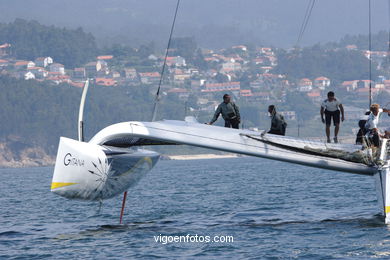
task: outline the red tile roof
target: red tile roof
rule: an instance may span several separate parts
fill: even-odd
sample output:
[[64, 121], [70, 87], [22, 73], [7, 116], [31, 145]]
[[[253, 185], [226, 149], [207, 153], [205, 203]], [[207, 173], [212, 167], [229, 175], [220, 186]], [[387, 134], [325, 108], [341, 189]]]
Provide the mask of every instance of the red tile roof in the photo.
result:
[[100, 60], [109, 60], [113, 58], [113, 55], [101, 55], [103, 56], [98, 56], [97, 59]]
[[117, 81], [113, 79], [109, 78], [97, 78], [95, 79], [96, 85], [109, 86], [115, 86], [117, 83]]

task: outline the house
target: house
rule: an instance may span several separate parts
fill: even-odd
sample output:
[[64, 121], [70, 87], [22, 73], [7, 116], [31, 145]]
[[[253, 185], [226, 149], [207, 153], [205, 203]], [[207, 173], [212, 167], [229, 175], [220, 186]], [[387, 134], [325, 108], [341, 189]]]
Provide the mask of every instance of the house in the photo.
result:
[[330, 86], [330, 79], [326, 77], [322, 76], [317, 78], [314, 81], [314, 86], [321, 90], [324, 90], [325, 88]]
[[254, 92], [252, 96], [251, 101], [267, 101], [271, 99], [270, 96], [270, 92]]
[[87, 63], [84, 67], [85, 68], [86, 76], [91, 78], [97, 75], [97, 71], [98, 73], [102, 68], [102, 63], [99, 61], [95, 61], [97, 62], [91, 62]]
[[353, 80], [351, 81], [346, 81], [342, 82], [341, 87], [347, 90], [348, 91], [352, 91], [356, 89], [357, 89], [358, 85], [357, 83], [360, 81], [356, 80]]
[[28, 71], [32, 72], [35, 76], [35, 78], [40, 79], [46, 78], [48, 75], [48, 70], [47, 72], [44, 68], [40, 67], [30, 67], [32, 68], [28, 68]]
[[345, 48], [350, 51], [353, 50], [357, 50], [358, 49], [356, 45], [352, 44], [351, 45], [347, 45]]
[[115, 86], [117, 85], [117, 81], [111, 78], [96, 78], [95, 80], [95, 84], [101, 86]]
[[98, 56], [97, 59], [98, 60], [104, 61], [102, 60], [107, 61], [113, 59], [113, 55], [101, 55], [103, 56]]
[[0, 59], [0, 67], [5, 67], [9, 65], [9, 60], [4, 59]]
[[72, 86], [80, 88], [83, 88], [85, 84], [84, 82], [79, 82], [71, 81], [68, 83]]
[[240, 92], [240, 96], [243, 97], [249, 97], [253, 96], [252, 91], [247, 89], [241, 89]]
[[322, 98], [321, 96], [321, 92], [318, 90], [313, 90], [309, 92], [308, 91], [307, 96], [314, 102], [321, 102]]
[[235, 46], [232, 46], [232, 49], [239, 50], [245, 52], [247, 51], [247, 47], [244, 45], [239, 45]]
[[117, 71], [112, 71], [110, 74], [111, 77], [114, 78], [120, 78], [121, 76], [121, 74]]
[[5, 44], [1, 44], [0, 47], [0, 56], [5, 56], [10, 55], [11, 44], [7, 43], [3, 43]]
[[57, 63], [53, 63], [49, 65], [49, 71], [52, 72], [56, 72], [60, 74], [61, 75], [65, 75], [65, 69], [63, 64]]
[[137, 78], [137, 72], [135, 68], [125, 68], [123, 71], [124, 77], [127, 79], [132, 79]]
[[226, 62], [222, 64], [222, 67], [220, 71], [221, 73], [223, 72], [236, 71], [240, 71], [241, 69], [242, 68], [240, 63], [232, 61], [228, 62]]
[[383, 82], [385, 89], [390, 90], [390, 80], [384, 80]]
[[176, 56], [172, 57], [167, 57], [166, 60], [166, 65], [170, 67], [173, 66], [180, 67], [184, 67], [186, 66], [186, 62], [184, 58], [180, 56]]
[[305, 78], [301, 79], [298, 83], [298, 90], [302, 92], [307, 92], [312, 90], [312, 86], [313, 84], [311, 80], [307, 78]]
[[188, 73], [183, 72], [179, 73], [175, 73], [173, 77], [173, 79], [174, 83], [178, 84], [182, 84], [186, 81], [184, 80], [190, 79], [191, 75]]
[[49, 72], [48, 75], [49, 76], [45, 79], [51, 81], [56, 84], [65, 83], [63, 82], [67, 83], [71, 82], [70, 77], [69, 75], [63, 75], [59, 72]]
[[148, 56], [148, 60], [157, 61], [158, 59], [158, 57], [153, 54], [151, 54]]
[[81, 67], [79, 68], [74, 68], [73, 72], [72, 73], [72, 77], [76, 79], [85, 79], [86, 75], [86, 71], [85, 68]]
[[24, 73], [24, 79], [26, 80], [35, 79], [35, 77], [34, 73], [33, 73], [30, 71], [26, 73]]
[[282, 111], [278, 112], [286, 119], [284, 120], [295, 120], [297, 119], [296, 114], [296, 112], [294, 111]]
[[146, 72], [144, 73], [139, 73], [141, 83], [145, 84], [149, 84], [158, 83], [160, 79], [160, 73], [158, 72]]
[[50, 57], [39, 57], [35, 59], [35, 63], [37, 67], [44, 67], [44, 68], [53, 63], [53, 59]]
[[14, 64], [14, 68], [17, 70], [23, 70], [28, 68], [35, 67], [35, 63], [31, 61], [27, 61], [21, 60], [23, 61], [16, 61]]
[[201, 91], [202, 92], [218, 92], [235, 91], [239, 92], [240, 90], [240, 82], [225, 82], [223, 83], [206, 83]]
[[190, 93], [187, 89], [181, 88], [173, 88], [167, 91], [168, 95], [172, 95], [176, 96], [180, 99], [183, 100], [187, 100], [190, 94]]

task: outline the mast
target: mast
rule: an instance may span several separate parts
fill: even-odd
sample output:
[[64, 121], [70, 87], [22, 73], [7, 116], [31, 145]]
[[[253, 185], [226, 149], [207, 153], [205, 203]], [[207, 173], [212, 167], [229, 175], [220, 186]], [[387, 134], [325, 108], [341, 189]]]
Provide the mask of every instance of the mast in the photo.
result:
[[369, 0], [368, 3], [368, 13], [369, 11], [368, 18], [368, 27], [369, 33], [368, 37], [369, 51], [369, 106], [371, 106], [372, 102], [372, 59], [371, 55], [372, 49], [371, 24], [371, 0]]

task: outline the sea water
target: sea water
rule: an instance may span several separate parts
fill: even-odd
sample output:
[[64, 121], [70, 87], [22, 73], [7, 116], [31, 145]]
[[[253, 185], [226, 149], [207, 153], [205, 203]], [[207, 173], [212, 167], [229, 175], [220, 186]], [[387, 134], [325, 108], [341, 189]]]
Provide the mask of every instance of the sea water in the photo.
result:
[[[390, 227], [384, 224], [377, 204], [373, 177], [330, 171], [256, 158], [229, 159], [174, 161], [160, 161], [152, 171], [145, 176], [137, 186], [129, 190], [123, 225], [119, 225], [119, 215], [122, 200], [121, 196], [103, 202], [99, 211], [99, 202], [72, 201], [50, 193], [50, 185], [53, 168], [0, 169], [0, 259], [157, 259], [314, 259], [390, 259]], [[223, 238], [224, 242], [214, 241], [214, 237]]]

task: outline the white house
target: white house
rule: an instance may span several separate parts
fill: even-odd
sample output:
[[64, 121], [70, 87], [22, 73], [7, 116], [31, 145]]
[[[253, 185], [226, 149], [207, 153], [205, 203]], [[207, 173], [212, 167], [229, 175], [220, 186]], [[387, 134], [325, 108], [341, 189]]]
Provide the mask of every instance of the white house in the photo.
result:
[[314, 86], [322, 90], [326, 89], [325, 88], [330, 86], [330, 79], [326, 77], [322, 76], [317, 78], [314, 81]]
[[65, 75], [65, 72], [64, 65], [57, 63], [53, 63], [49, 65], [49, 70], [50, 72], [54, 72], [58, 73], [62, 75]]
[[51, 64], [53, 63], [53, 59], [50, 57], [39, 57], [35, 59], [35, 63], [37, 67], [46, 67]]
[[304, 78], [299, 81], [298, 86], [300, 92], [308, 92], [312, 90], [312, 88], [313, 84], [311, 80], [307, 78]]
[[24, 74], [24, 79], [26, 80], [35, 79], [35, 75], [30, 71]]

